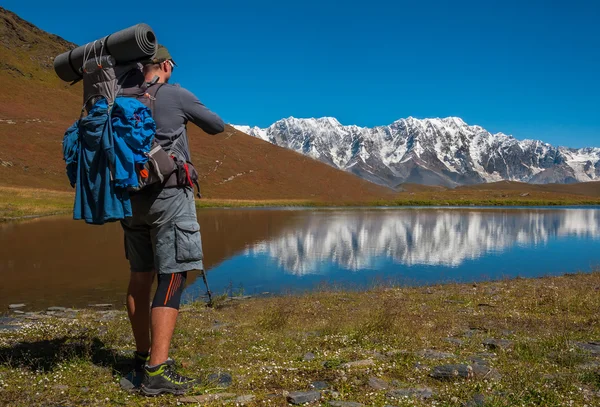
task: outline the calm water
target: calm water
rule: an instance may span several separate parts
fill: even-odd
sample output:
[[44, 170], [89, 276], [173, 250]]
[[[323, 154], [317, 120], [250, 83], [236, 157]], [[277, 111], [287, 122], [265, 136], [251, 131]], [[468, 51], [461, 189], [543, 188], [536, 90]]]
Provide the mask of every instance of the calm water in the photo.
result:
[[[600, 266], [600, 208], [531, 209], [377, 209], [337, 210], [244, 210], [208, 209], [198, 211], [209, 283], [214, 293], [252, 294], [273, 293], [313, 289], [323, 285], [359, 289], [383, 283], [422, 284], [450, 281], [477, 281], [519, 276], [528, 277], [594, 270]], [[128, 275], [128, 265], [123, 256], [123, 237], [120, 225], [89, 226], [66, 217], [56, 217], [0, 226], [0, 309], [5, 309], [8, 303], [25, 302], [32, 310], [54, 305], [79, 307], [100, 302], [123, 303]], [[200, 277], [194, 272], [185, 293], [187, 300], [196, 298], [206, 291]]]

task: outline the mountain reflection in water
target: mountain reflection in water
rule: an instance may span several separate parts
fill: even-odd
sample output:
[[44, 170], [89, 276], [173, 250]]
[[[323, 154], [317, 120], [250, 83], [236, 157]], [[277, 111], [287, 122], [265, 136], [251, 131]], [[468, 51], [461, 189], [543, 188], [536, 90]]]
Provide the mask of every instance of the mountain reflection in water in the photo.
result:
[[386, 257], [401, 265], [438, 265], [458, 267], [467, 259], [475, 259], [491, 252], [499, 253], [513, 246], [545, 243], [551, 238], [569, 236], [595, 238], [600, 237], [600, 211], [585, 209], [553, 210], [483, 210], [475, 211], [453, 210], [398, 210], [315, 212], [306, 215], [305, 222], [248, 248], [245, 253], [250, 256], [265, 254], [275, 260], [279, 267], [289, 273], [300, 275], [316, 273], [319, 269], [317, 265], [324, 262], [333, 263], [344, 269], [355, 271], [365, 269], [375, 269], [379, 258]]

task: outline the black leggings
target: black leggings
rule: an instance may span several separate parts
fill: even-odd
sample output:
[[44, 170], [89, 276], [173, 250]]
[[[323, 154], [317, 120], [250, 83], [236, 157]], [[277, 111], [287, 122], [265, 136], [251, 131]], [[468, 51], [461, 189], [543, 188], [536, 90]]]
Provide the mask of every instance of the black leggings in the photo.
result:
[[180, 273], [164, 274], [158, 274], [158, 285], [152, 304], [152, 308], [159, 307], [167, 307], [179, 310], [181, 297], [187, 277], [187, 272], [178, 272]]

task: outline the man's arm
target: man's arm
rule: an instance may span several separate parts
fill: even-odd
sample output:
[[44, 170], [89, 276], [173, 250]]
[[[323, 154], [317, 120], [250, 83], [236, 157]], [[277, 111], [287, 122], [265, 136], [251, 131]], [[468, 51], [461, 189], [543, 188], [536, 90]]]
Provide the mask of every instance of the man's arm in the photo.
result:
[[218, 115], [209, 110], [206, 106], [201, 103], [195, 95], [186, 89], [180, 88], [180, 104], [187, 120], [193, 123], [209, 134], [217, 134], [223, 132], [225, 123], [223, 121]]

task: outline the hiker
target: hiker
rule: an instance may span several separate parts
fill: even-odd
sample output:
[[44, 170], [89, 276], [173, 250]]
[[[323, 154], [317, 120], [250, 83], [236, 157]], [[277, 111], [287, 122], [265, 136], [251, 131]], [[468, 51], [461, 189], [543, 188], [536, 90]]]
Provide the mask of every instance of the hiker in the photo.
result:
[[[171, 340], [179, 311], [180, 302], [188, 270], [203, 270], [203, 257], [199, 224], [196, 217], [193, 186], [167, 186], [174, 183], [166, 182], [151, 185], [131, 194], [132, 216], [121, 221], [124, 232], [125, 254], [130, 264], [130, 280], [127, 293], [127, 308], [136, 344], [134, 378], [141, 381], [141, 392], [146, 395], [156, 395], [164, 393], [182, 394], [193, 387], [198, 381], [176, 373], [173, 360], [168, 357]], [[156, 54], [149, 60], [143, 62], [143, 80], [134, 87], [124, 86], [123, 94], [142, 90], [151, 99], [152, 114], [156, 124], [156, 140], [169, 153], [185, 163], [191, 161], [186, 126], [189, 120], [209, 134], [216, 134], [224, 131], [224, 122], [215, 114], [208, 109], [189, 91], [178, 86], [168, 84], [176, 65], [167, 48], [159, 45]], [[151, 288], [156, 273], [158, 282], [150, 309]], [[187, 165], [184, 173], [189, 178]]]

